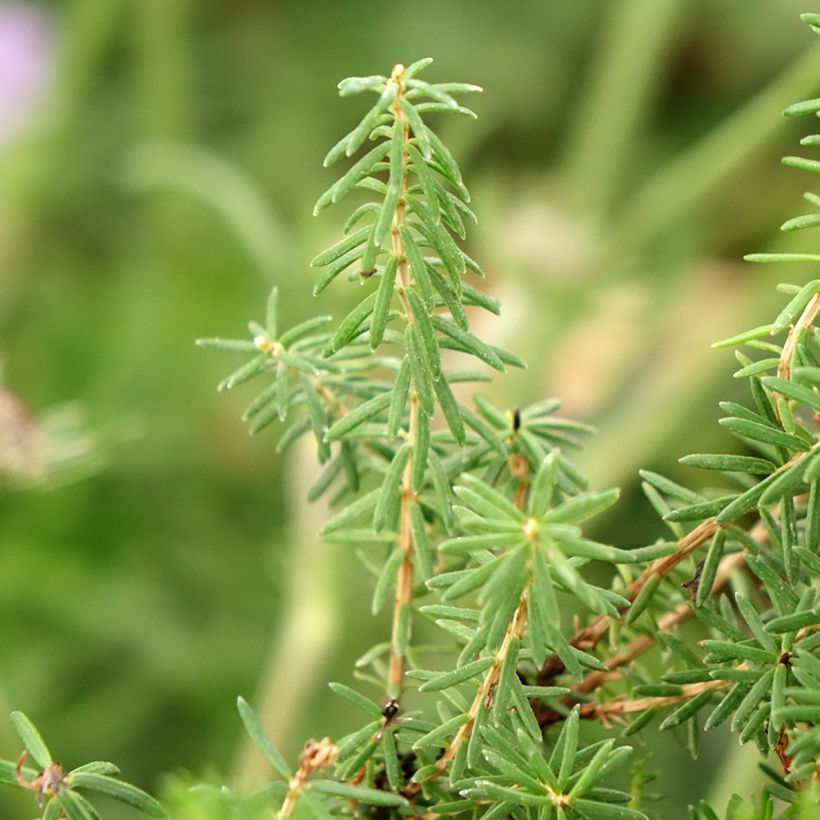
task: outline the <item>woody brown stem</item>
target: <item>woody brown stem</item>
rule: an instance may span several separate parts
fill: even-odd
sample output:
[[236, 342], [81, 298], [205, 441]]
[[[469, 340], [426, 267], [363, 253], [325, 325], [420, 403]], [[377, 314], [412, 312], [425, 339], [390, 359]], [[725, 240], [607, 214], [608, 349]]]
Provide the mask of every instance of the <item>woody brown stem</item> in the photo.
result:
[[[387, 697], [398, 700], [401, 696], [404, 683], [405, 661], [404, 645], [408, 637], [401, 632], [409, 627], [410, 608], [413, 595], [413, 556], [414, 550], [409, 505], [414, 497], [412, 482], [414, 455], [412, 450], [403, 474], [401, 492], [399, 546], [403, 554], [402, 561], [398, 569], [392, 619], [391, 644], [387, 684]], [[391, 230], [392, 255], [398, 260], [396, 277], [398, 285], [397, 290], [404, 312], [406, 322], [412, 323], [413, 319], [405, 290], [413, 283], [400, 232], [405, 216], [405, 195], [407, 186], [409, 127], [400, 103], [404, 88], [404, 66], [396, 65], [390, 80], [398, 85], [392, 108], [395, 119], [403, 124], [403, 161], [404, 173], [401, 193], [392, 219]], [[410, 399], [410, 416], [407, 441], [414, 442], [419, 421], [419, 402], [414, 392]]]
[[491, 700], [512, 640], [523, 633], [527, 609], [527, 593], [526, 588], [508, 627], [501, 645], [498, 651], [493, 665], [488, 671], [472, 702], [468, 714], [468, 719], [459, 729], [450, 744], [437, 762], [439, 773], [443, 773], [446, 769], [448, 762], [453, 759], [462, 743], [469, 739], [479, 712]]
[[[616, 670], [629, 664], [656, 644], [655, 637], [643, 634], [633, 639], [622, 651], [611, 656], [604, 660], [607, 670], [592, 670], [585, 675], [579, 683], [572, 687], [571, 693], [560, 700], [569, 707], [575, 702], [574, 694], [584, 695], [620, 676]], [[743, 550], [723, 557], [717, 570], [710, 594], [714, 595], [726, 586], [731, 574], [743, 564], [747, 551]], [[692, 618], [693, 612], [689, 604], [684, 601], [658, 621], [656, 634], [667, 632]], [[539, 723], [543, 725], [562, 719], [561, 715], [554, 710], [535, 704], [535, 712]], [[755, 541], [766, 537], [766, 532], [764, 525], [758, 522], [749, 534]], [[584, 705], [581, 709], [582, 716], [596, 716], [584, 713]]]
[[[605, 724], [624, 715], [646, 711], [651, 708], [661, 708], [687, 700], [705, 691], [719, 690], [730, 686], [732, 682], [725, 680], [712, 680], [684, 685], [680, 694], [654, 697], [645, 697], [632, 700], [616, 698], [604, 703], [598, 703], [594, 702], [582, 704], [579, 708], [579, 716], [584, 719], [596, 719]], [[555, 712], [553, 718], [542, 723], [548, 723], [563, 719], [562, 715]]]
[[[489, 669], [470, 706], [467, 720], [459, 729], [451, 742], [437, 762], [437, 773], [433, 777], [443, 774], [446, 770], [448, 762], [453, 759], [462, 743], [469, 739], [481, 708], [489, 708], [501, 671], [512, 641], [522, 636], [526, 620], [528, 601], [528, 583], [524, 588], [518, 605], [507, 628], [501, 645], [497, 653], [493, 664]], [[519, 510], [525, 509], [529, 484], [529, 463], [518, 454], [514, 453], [510, 457], [510, 468], [513, 475], [519, 479], [519, 483], [512, 501]]]
[[291, 816], [310, 773], [334, 763], [337, 755], [337, 750], [328, 737], [318, 741], [312, 739], [307, 741], [300, 755], [300, 767], [288, 783], [288, 791], [284, 801], [276, 816], [277, 820], [283, 820]]
[[790, 331], [782, 349], [777, 374], [779, 378], [789, 380], [791, 373], [791, 362], [796, 344], [802, 329], [811, 327], [820, 313], [820, 291], [818, 291], [810, 301], [797, 321]]
[[[632, 603], [652, 575], [666, 576], [683, 560], [712, 537], [718, 528], [715, 518], [710, 518], [703, 522], [678, 542], [677, 549], [671, 554], [655, 561], [632, 583], [626, 597]], [[610, 615], [601, 615], [590, 624], [576, 632], [569, 642], [573, 646], [586, 651], [595, 647], [616, 619]], [[547, 683], [564, 670], [564, 663], [556, 656], [552, 656], [539, 671], [538, 681], [542, 684]], [[618, 618], [628, 611], [629, 605], [619, 609]]]

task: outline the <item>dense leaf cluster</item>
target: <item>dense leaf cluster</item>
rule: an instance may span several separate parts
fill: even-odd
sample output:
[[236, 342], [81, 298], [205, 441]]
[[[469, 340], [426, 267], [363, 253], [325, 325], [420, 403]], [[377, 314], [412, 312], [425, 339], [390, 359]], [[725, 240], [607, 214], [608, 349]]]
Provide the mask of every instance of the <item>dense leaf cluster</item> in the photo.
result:
[[[341, 682], [331, 688], [368, 715], [362, 726], [332, 744], [333, 779], [304, 763], [295, 775], [276, 754], [245, 704], [242, 714], [275, 769], [290, 784], [280, 795], [282, 817], [303, 804], [314, 814], [378, 805], [400, 814], [421, 813], [607, 818], [643, 818], [640, 787], [621, 792], [603, 781], [626, 764], [630, 750], [615, 738], [584, 743], [579, 726], [589, 718], [633, 736], [662, 713], [661, 730], [672, 730], [695, 751], [702, 714], [706, 731], [728, 720], [741, 742], [752, 741], [781, 762], [758, 812], [735, 800], [727, 816], [772, 816], [772, 796], [793, 804], [814, 781], [820, 734], [814, 727], [820, 703], [819, 604], [813, 584], [820, 568], [819, 354], [814, 322], [820, 309], [818, 282], [783, 289], [793, 296], [773, 323], [719, 343], [764, 354], [756, 359], [738, 349], [739, 377], [749, 380], [752, 404], [723, 403], [722, 425], [740, 440], [743, 452], [687, 455], [682, 463], [724, 475], [719, 491], [697, 493], [657, 473], [643, 471], [644, 490], [671, 530], [671, 539], [627, 551], [587, 538], [582, 525], [617, 501], [617, 490], [593, 491], [565, 455], [589, 429], [554, 415], [558, 402], [545, 401], [524, 409], [498, 407], [480, 394], [466, 403], [458, 383], [486, 378], [485, 372], [454, 369], [453, 350], [497, 371], [522, 362], [471, 333], [470, 307], [499, 312], [498, 305], [464, 279], [482, 271], [460, 248], [470, 198], [456, 163], [422, 116], [429, 111], [465, 111], [453, 97], [476, 87], [418, 81], [427, 59], [383, 77], [351, 78], [340, 83], [341, 95], [373, 91], [378, 100], [359, 124], [329, 152], [325, 165], [364, 152], [317, 202], [316, 212], [358, 188], [377, 196], [354, 209], [340, 241], [314, 258], [320, 292], [345, 271], [365, 289], [357, 306], [331, 331], [324, 316], [278, 335], [274, 308], [265, 327], [251, 326], [252, 342], [203, 341], [205, 345], [253, 350], [254, 358], [222, 384], [228, 388], [260, 373], [274, 377], [246, 411], [254, 431], [302, 407], [282, 441], [312, 428], [325, 468], [310, 497], [331, 489], [337, 510], [321, 530], [329, 541], [356, 544], [375, 576], [372, 612], [392, 609], [391, 639], [368, 649], [357, 664], [357, 678], [383, 694], [381, 702]], [[419, 616], [431, 620], [444, 634], [443, 646], [416, 644], [412, 624]], [[655, 646], [662, 652], [664, 673], [660, 681], [635, 659]], [[677, 627], [694, 617], [706, 635], [695, 650], [678, 635]], [[615, 567], [610, 586], [592, 580], [585, 567], [594, 561]], [[751, 261], [815, 261], [813, 255], [754, 254]], [[818, 220], [809, 215], [785, 223], [784, 231], [813, 226]], [[787, 114], [818, 112], [820, 100], [793, 106]], [[417, 688], [418, 711], [405, 708], [409, 688]], [[787, 157], [787, 164], [815, 170], [813, 161]], [[715, 811], [701, 803], [693, 816], [711, 818]], [[575, 632], [565, 615], [576, 611]]]

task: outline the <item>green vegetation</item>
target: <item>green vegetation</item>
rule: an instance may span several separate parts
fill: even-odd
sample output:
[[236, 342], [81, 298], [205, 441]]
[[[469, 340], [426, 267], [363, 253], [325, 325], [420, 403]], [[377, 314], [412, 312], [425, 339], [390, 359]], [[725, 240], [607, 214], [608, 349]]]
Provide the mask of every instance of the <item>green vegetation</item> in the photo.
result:
[[[127, 179], [144, 191], [168, 184], [213, 207], [235, 232], [254, 263], [278, 278], [262, 323], [251, 323], [249, 338], [199, 341], [247, 357], [219, 386], [250, 397], [244, 415], [251, 433], [263, 432], [258, 464], [243, 454], [230, 472], [232, 492], [208, 494], [197, 479], [203, 455], [157, 484], [145, 473], [155, 504], [141, 507], [133, 523], [112, 520], [112, 532], [190, 506], [205, 544], [221, 539], [212, 523], [224, 520], [227, 562], [192, 543], [186, 530], [186, 551], [106, 558], [94, 547], [45, 576], [38, 597], [64, 631], [86, 631], [108, 654], [77, 653], [51, 626], [25, 636], [16, 652], [39, 662], [54, 649], [66, 662], [64, 712], [78, 693], [86, 711], [71, 718], [71, 732], [101, 739], [140, 718], [101, 711], [109, 681], [121, 674], [135, 693], [145, 687], [129, 673], [116, 672], [116, 629], [143, 649], [149, 674], [176, 681], [176, 707], [149, 700], [144, 743], [155, 775], [159, 768], [173, 771], [160, 790], [172, 817], [320, 816], [353, 810], [362, 813], [621, 818], [672, 817], [690, 803], [694, 817], [814, 816], [819, 671], [816, 669], [820, 459], [817, 458], [819, 284], [781, 286], [789, 300], [773, 320], [715, 345], [736, 348], [740, 368], [723, 407], [722, 432], [708, 433], [699, 418], [716, 367], [692, 350], [691, 330], [733, 332], [736, 300], [719, 300], [705, 278], [686, 280], [682, 270], [718, 234], [728, 256], [745, 233], [698, 225], [697, 213], [773, 131], [771, 106], [815, 90], [820, 61], [815, 50], [789, 68], [751, 104], [642, 180], [628, 168], [636, 130], [646, 115], [652, 75], [679, 12], [675, 3], [623, 2], [579, 106], [555, 213], [532, 211], [549, 234], [547, 281], [529, 280], [526, 297], [498, 300], [501, 263], [513, 273], [532, 238], [504, 214], [502, 184], [484, 181], [480, 194], [488, 199], [490, 228], [466, 245], [482, 205], [471, 200], [455, 156], [442, 140], [452, 130], [444, 114], [475, 118], [461, 96], [481, 90], [475, 85], [427, 82], [430, 60], [395, 67], [391, 75], [348, 78], [340, 95], [375, 95], [359, 123], [326, 154], [325, 165], [341, 166], [336, 182], [320, 196], [313, 212], [344, 199], [354, 201], [340, 236], [314, 258], [313, 290], [331, 316], [307, 318], [297, 291], [310, 289], [302, 275], [283, 279], [278, 271], [297, 264], [286, 233], [248, 180], [214, 156], [180, 143], [149, 142], [132, 152]], [[120, 480], [122, 454], [133, 448], [135, 424], [99, 431], [94, 418], [48, 426], [8, 391], [1, 408], [15, 435], [3, 441], [12, 534], [24, 526], [36, 554], [9, 566], [13, 601], [27, 601], [29, 562], [45, 558], [43, 523], [33, 526], [36, 499], [60, 498], [73, 511], [83, 492]], [[27, 718], [14, 712], [13, 724], [37, 770], [6, 761], [3, 782], [32, 811], [32, 795], [46, 817], [121, 816], [103, 802], [95, 810], [86, 793], [96, 791], [159, 817], [164, 810], [143, 791], [115, 778], [113, 764], [96, 763], [69, 770], [56, 762]], [[279, 612], [279, 639], [257, 696], [238, 700], [243, 724], [275, 776], [243, 746], [230, 789], [206, 765], [225, 756], [199, 750], [165, 761], [161, 733], [171, 737], [180, 705], [206, 710], [184, 724], [199, 732], [206, 712], [227, 724], [226, 696], [249, 687], [233, 681], [231, 659], [262, 658], [270, 589], [289, 590]], [[669, 764], [667, 732], [697, 757], [702, 732], [722, 725], [763, 759], [761, 775], [720, 740], [705, 745], [707, 760], [738, 761], [746, 780], [719, 777], [711, 791], [678, 781], [680, 764]], [[240, 549], [272, 516], [265, 498], [291, 499], [287, 576], [272, 564], [265, 573]], [[191, 384], [173, 360], [146, 379], [148, 394], [133, 387], [115, 347], [107, 355], [112, 383], [136, 397], [137, 406], [164, 407], [157, 386], [186, 397]], [[190, 219], [175, 193], [157, 198], [150, 234], [166, 249], [170, 273]], [[129, 336], [156, 361], [168, 361], [159, 333], [136, 312], [146, 284], [128, 280], [116, 294], [132, 315]], [[530, 375], [546, 372], [556, 391], [569, 388], [569, 408], [600, 424], [584, 453], [577, 452], [592, 428], [567, 418]], [[665, 522], [662, 529], [635, 512], [639, 502], [607, 487], [641, 471], [646, 496]], [[281, 423], [277, 452], [294, 451], [283, 496], [264, 466], [273, 455], [268, 427]], [[335, 637], [341, 646], [329, 694], [318, 695], [304, 729], [293, 719], [318, 687]], [[818, 260], [806, 246], [775, 246], [748, 259], [774, 265]], [[191, 602], [189, 627], [162, 631], [170, 592], [175, 608]], [[198, 656], [190, 640], [210, 618], [213, 602], [233, 599], [229, 616], [214, 615]], [[209, 312], [164, 305], [176, 332]], [[166, 428], [190, 437], [191, 406], [184, 399]], [[555, 323], [520, 323], [544, 297]], [[205, 439], [217, 453], [233, 424], [226, 417]], [[623, 111], [609, 104], [619, 82], [635, 89]], [[168, 441], [145, 453], [143, 466], [168, 461]], [[112, 22], [104, 14], [77, 16], [99, 35]], [[785, 233], [818, 225], [815, 213], [789, 219]], [[208, 499], [235, 498], [217, 517], [201, 509]], [[588, 276], [605, 266], [613, 278], [602, 292]], [[229, 327], [233, 311], [211, 304], [217, 327]], [[815, 115], [820, 101], [799, 102], [785, 113]], [[688, 425], [691, 456], [669, 438]], [[9, 671], [10, 700], [32, 713]], [[765, 278], [745, 288], [753, 313]], [[142, 575], [157, 582], [128, 588], [116, 579]], [[364, 582], [375, 620], [360, 620]], [[366, 582], [354, 570], [354, 551], [374, 577]], [[307, 742], [294, 765], [299, 732], [324, 738]], [[815, 171], [812, 159], [786, 157], [790, 166]], [[168, 33], [185, 17], [162, 13]], [[151, 50], [152, 73], [170, 68]], [[721, 789], [727, 780], [755, 806]], [[347, 711], [351, 703], [368, 715], [363, 723]], [[715, 478], [696, 485], [694, 467]]]

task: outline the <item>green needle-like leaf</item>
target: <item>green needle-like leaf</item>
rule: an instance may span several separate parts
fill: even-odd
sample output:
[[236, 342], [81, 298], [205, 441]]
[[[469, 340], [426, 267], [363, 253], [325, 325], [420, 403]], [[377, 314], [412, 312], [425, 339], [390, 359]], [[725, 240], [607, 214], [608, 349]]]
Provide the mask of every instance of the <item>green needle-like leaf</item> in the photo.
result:
[[53, 759], [50, 752], [38, 730], [25, 714], [19, 711], [15, 711], [9, 716], [13, 727], [28, 753], [34, 761], [41, 769], [46, 769]]

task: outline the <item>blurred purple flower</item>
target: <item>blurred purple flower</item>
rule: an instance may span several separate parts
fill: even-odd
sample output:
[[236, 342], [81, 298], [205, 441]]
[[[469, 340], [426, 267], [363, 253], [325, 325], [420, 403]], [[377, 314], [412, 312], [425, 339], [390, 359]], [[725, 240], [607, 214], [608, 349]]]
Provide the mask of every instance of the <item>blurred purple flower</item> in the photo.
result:
[[54, 59], [54, 33], [48, 17], [43, 10], [19, 3], [5, 2], [0, 1], [0, 146], [8, 142], [24, 126], [31, 115], [50, 77]]

